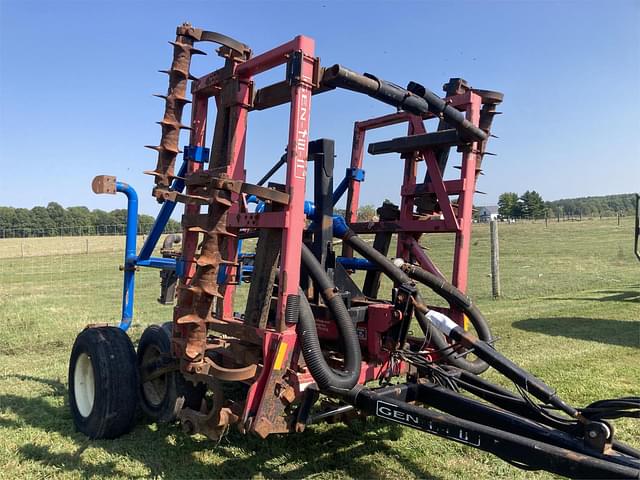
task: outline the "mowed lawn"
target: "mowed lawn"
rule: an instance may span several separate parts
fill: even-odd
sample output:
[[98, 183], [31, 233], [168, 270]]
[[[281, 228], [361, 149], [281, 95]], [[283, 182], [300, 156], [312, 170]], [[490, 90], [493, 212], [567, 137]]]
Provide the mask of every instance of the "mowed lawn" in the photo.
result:
[[[114, 237], [86, 250], [86, 240], [56, 239], [39, 240], [34, 250], [50, 256], [32, 258], [31, 244], [21, 247], [18, 240], [0, 240], [0, 478], [246, 478], [250, 477], [389, 478], [483, 479], [488, 478], [554, 478], [546, 472], [523, 472], [490, 455], [456, 443], [371, 419], [349, 425], [314, 425], [301, 434], [270, 436], [266, 441], [232, 432], [217, 444], [199, 436], [189, 438], [176, 426], [139, 423], [132, 433], [113, 441], [90, 441], [74, 431], [67, 399], [67, 361], [75, 336], [87, 322], [116, 322], [119, 317], [122, 251], [121, 238]], [[566, 401], [581, 407], [595, 400], [640, 394], [640, 264], [632, 254], [632, 218], [623, 218], [621, 227], [612, 219], [559, 223], [500, 224], [502, 300], [491, 299], [488, 225], [474, 226], [469, 292], [486, 315], [497, 338], [496, 348], [555, 387]], [[157, 271], [141, 271], [136, 292], [136, 320], [130, 331], [135, 341], [146, 325], [171, 319], [171, 308], [158, 305], [159, 279]], [[447, 235], [432, 235], [422, 242], [444, 272], [450, 273], [452, 238]], [[640, 448], [640, 426], [637, 421], [617, 421], [619, 438]], [[494, 372], [486, 373], [490, 378], [498, 379]], [[77, 254], [64, 255], [67, 249]]]

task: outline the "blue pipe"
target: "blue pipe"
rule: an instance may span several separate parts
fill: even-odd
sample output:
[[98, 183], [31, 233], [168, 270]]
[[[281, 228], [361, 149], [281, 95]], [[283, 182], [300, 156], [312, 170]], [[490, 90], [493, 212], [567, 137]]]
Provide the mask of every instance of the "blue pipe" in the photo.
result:
[[335, 208], [335, 206], [346, 191], [347, 190], [349, 181], [349, 177], [345, 176], [333, 193], [332, 200], [333, 205]]
[[361, 258], [341, 257], [337, 257], [337, 261], [347, 270], [378, 270], [379, 266], [372, 262], [366, 259]]
[[138, 223], [138, 197], [136, 191], [130, 186], [123, 182], [116, 182], [116, 191], [127, 195], [127, 220], [125, 250], [124, 275], [122, 306], [122, 316], [119, 328], [125, 331], [129, 328], [133, 315], [136, 257], [137, 221]]
[[[256, 208], [254, 213], [263, 213], [265, 209], [265, 201], [260, 201], [256, 195], [250, 195], [245, 199], [248, 204], [252, 203], [257, 204]], [[311, 201], [305, 199], [304, 206], [304, 214], [308, 217], [312, 217], [315, 212], [315, 204]]]
[[[163, 232], [165, 227], [173, 212], [177, 203], [172, 201], [165, 201], [162, 206], [148, 236], [142, 247], [138, 258], [141, 260], [148, 260], [156, 246], [159, 239]], [[172, 191], [182, 192], [184, 188], [184, 181], [183, 179], [186, 173], [187, 165], [188, 161], [184, 161], [182, 164], [177, 176], [182, 178], [175, 178], [171, 186]]]
[[176, 269], [176, 259], [171, 258], [155, 257], [151, 257], [148, 259], [141, 260], [139, 259], [135, 261], [137, 266], [163, 269], [174, 270]]

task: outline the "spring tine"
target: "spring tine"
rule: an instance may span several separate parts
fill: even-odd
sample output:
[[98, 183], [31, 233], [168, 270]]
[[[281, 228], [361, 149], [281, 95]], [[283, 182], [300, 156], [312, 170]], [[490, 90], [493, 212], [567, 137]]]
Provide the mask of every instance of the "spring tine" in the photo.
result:
[[[173, 175], [176, 156], [180, 153], [179, 144], [179, 133], [181, 129], [189, 129], [190, 127], [182, 124], [181, 119], [184, 105], [191, 102], [186, 98], [188, 81], [191, 77], [189, 71], [192, 54], [200, 54], [199, 50], [193, 48], [194, 37], [188, 34], [190, 26], [186, 24], [178, 28], [175, 41], [170, 42], [173, 47], [173, 60], [170, 68], [159, 72], [169, 75], [169, 87], [166, 95], [156, 94], [156, 96], [165, 100], [165, 113], [161, 122], [162, 130], [161, 140], [158, 146], [148, 146], [158, 152], [157, 164], [154, 170], [155, 182], [157, 187], [168, 188]], [[162, 202], [162, 195], [157, 195], [158, 200]]]
[[143, 147], [148, 148], [154, 150], [158, 152], [169, 152], [177, 154], [182, 152], [179, 148], [174, 149], [170, 147], [159, 145], [161, 146], [146, 145]]
[[171, 101], [179, 104], [185, 105], [193, 102], [187, 98], [183, 97], [177, 97], [174, 95], [170, 96], [163, 94], [152, 94], [152, 96], [160, 98], [165, 100], [166, 101]]
[[163, 127], [172, 128], [183, 129], [187, 130], [191, 130], [191, 127], [186, 125], [169, 121], [162, 120], [162, 121], [155, 122]]
[[172, 45], [177, 48], [189, 53], [191, 55], [207, 55], [207, 53], [199, 49], [198, 49], [187, 43], [183, 43], [179, 42], [169, 41], [168, 43]]

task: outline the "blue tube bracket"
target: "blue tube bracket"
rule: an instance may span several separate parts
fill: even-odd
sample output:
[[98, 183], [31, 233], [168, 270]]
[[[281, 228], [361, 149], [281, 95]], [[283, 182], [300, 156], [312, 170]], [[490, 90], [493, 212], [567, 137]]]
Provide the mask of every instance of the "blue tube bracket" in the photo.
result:
[[365, 170], [357, 168], [350, 168], [352, 167], [346, 169], [346, 177], [355, 181], [359, 182], [363, 182], [365, 179]]
[[207, 163], [209, 160], [209, 148], [204, 147], [200, 146], [184, 146], [183, 150], [184, 154], [183, 155], [184, 161], [191, 161], [199, 163]]

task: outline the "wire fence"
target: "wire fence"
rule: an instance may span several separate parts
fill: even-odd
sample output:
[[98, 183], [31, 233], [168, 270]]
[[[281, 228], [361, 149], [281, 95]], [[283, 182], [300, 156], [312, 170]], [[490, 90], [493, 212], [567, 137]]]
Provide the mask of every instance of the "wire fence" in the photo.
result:
[[[24, 301], [35, 295], [50, 295], [71, 297], [74, 302], [92, 302], [98, 295], [119, 303], [122, 289], [122, 273], [119, 268], [124, 262], [125, 225], [109, 225], [98, 230], [99, 234], [81, 235], [83, 229], [67, 227], [56, 228], [57, 235], [52, 231], [31, 232], [30, 236], [18, 237], [0, 238], [0, 300], [5, 301]], [[157, 270], [143, 269], [137, 275], [142, 283], [148, 283], [155, 288], [159, 279]], [[143, 243], [146, 236], [141, 234], [137, 238], [138, 249]], [[154, 253], [159, 255], [159, 246]], [[161, 238], [157, 245], [163, 244]], [[146, 282], [145, 278], [151, 279], [151, 282]]]
[[[117, 236], [126, 234], [126, 224], [105, 224], [103, 225], [78, 225], [68, 226], [44, 227], [22, 227], [0, 228], [0, 239], [17, 238], [69, 237], [100, 236]], [[149, 233], [153, 225], [153, 222], [139, 222], [137, 230], [140, 235], [145, 235]], [[171, 229], [169, 225], [165, 229], [165, 233], [180, 233], [178, 228]]]

